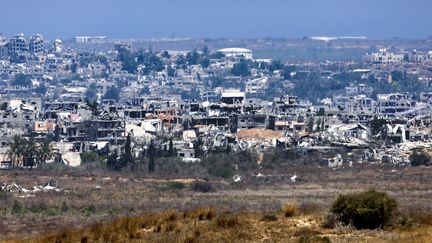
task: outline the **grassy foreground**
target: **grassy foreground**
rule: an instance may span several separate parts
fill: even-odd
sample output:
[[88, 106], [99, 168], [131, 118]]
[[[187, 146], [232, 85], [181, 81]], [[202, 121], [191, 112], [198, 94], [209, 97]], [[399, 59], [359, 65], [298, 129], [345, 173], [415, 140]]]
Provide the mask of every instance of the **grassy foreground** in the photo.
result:
[[[255, 177], [251, 175], [243, 175], [241, 182], [234, 183], [231, 179], [210, 178], [207, 183], [213, 186], [213, 191], [194, 187], [199, 178], [167, 178], [160, 176], [141, 176], [132, 174], [90, 170], [65, 171], [47, 170], [28, 171], [24, 170], [2, 171], [0, 175], [0, 183], [11, 184], [15, 183], [26, 188], [32, 188], [52, 180], [56, 181], [61, 191], [49, 191], [29, 194], [25, 193], [0, 192], [0, 242], [186, 242], [389, 242], [432, 242], [432, 189], [431, 167], [397, 169], [381, 167], [361, 168], [350, 168], [333, 171], [325, 168], [312, 168], [286, 167], [289, 171], [266, 177]], [[406, 216], [405, 222], [384, 230], [359, 230], [339, 225], [332, 229], [323, 228], [323, 224], [332, 204], [339, 195], [368, 190], [374, 188], [387, 193], [398, 202], [401, 213]], [[289, 179], [295, 172], [300, 179], [293, 184]], [[295, 205], [291, 209], [283, 205]]]
[[289, 206], [278, 212], [264, 213], [234, 213], [219, 211], [213, 208], [200, 208], [183, 212], [172, 210], [164, 212], [122, 217], [107, 223], [97, 223], [81, 229], [64, 230], [56, 233], [40, 236], [25, 240], [11, 240], [7, 242], [324, 242], [420, 242], [432, 242], [432, 225], [428, 223], [413, 222], [408, 225], [384, 230], [356, 230], [351, 227], [341, 226], [331, 229], [323, 228], [325, 215], [319, 212], [308, 212], [303, 209], [298, 209], [294, 206]]

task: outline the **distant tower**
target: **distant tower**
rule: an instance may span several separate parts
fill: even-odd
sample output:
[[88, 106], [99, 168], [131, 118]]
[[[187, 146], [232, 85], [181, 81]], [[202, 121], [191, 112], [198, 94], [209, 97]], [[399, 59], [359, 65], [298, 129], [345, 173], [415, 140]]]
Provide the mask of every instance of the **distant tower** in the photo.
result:
[[43, 36], [39, 34], [38, 34], [31, 36], [29, 42], [29, 53], [37, 55], [43, 53], [44, 49], [44, 43]]

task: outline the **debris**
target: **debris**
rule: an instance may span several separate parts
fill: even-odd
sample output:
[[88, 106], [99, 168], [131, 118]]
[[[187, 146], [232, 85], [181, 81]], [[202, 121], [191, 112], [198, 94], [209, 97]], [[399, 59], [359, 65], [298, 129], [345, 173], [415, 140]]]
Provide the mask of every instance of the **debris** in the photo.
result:
[[253, 128], [251, 129], [244, 129], [237, 132], [236, 135], [239, 139], [267, 139], [280, 138], [284, 136], [285, 135], [281, 132], [272, 130], [264, 129]]
[[255, 176], [258, 177], [264, 177], [264, 175], [260, 173], [259, 173]]
[[23, 193], [27, 195], [22, 195], [18, 197], [29, 197], [34, 194], [42, 191], [46, 192], [47, 191], [53, 191], [60, 192], [64, 190], [57, 187], [57, 182], [52, 180], [43, 185], [35, 186], [31, 189], [27, 189], [22, 186], [15, 183], [9, 184], [3, 183], [0, 191], [4, 192], [17, 193]]

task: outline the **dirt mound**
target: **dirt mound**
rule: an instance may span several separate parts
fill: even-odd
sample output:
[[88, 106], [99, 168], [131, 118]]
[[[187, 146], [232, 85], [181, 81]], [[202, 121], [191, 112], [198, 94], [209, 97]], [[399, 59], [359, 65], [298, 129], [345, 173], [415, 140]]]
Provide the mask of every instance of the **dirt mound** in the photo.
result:
[[254, 128], [252, 129], [245, 129], [241, 130], [236, 133], [236, 136], [241, 139], [268, 139], [279, 138], [284, 136], [283, 132], [273, 131], [275, 130], [264, 129]]

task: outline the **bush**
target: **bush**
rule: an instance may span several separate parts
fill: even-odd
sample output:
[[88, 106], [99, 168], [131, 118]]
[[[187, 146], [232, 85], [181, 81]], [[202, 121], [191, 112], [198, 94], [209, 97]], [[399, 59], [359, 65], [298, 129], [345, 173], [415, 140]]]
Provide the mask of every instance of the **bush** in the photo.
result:
[[296, 212], [298, 208], [296, 205], [292, 204], [286, 204], [283, 208], [282, 210], [285, 217], [293, 217]]
[[196, 192], [201, 192], [205, 193], [210, 192], [214, 192], [215, 190], [213, 186], [210, 182], [194, 182], [192, 186], [192, 190]]
[[376, 191], [372, 189], [368, 191], [359, 193], [344, 195], [340, 195], [334, 203], [332, 204], [330, 212], [336, 216], [340, 221], [342, 223], [346, 225], [351, 224], [358, 229], [371, 229], [382, 228], [391, 225], [395, 220], [398, 210], [398, 206], [396, 201], [385, 193]]
[[98, 161], [98, 154], [95, 152], [85, 152], [81, 154], [82, 163], [84, 164], [96, 162]]
[[409, 157], [410, 162], [412, 166], [428, 165], [431, 161], [431, 159], [430, 155], [423, 151], [419, 150], [414, 150]]
[[238, 217], [229, 213], [225, 213], [217, 216], [216, 220], [216, 224], [218, 227], [225, 228], [232, 228], [240, 223]]
[[214, 168], [209, 171], [210, 173], [211, 174], [217, 177], [221, 177], [227, 179], [232, 177], [234, 172], [233, 169], [227, 166], [219, 166]]

